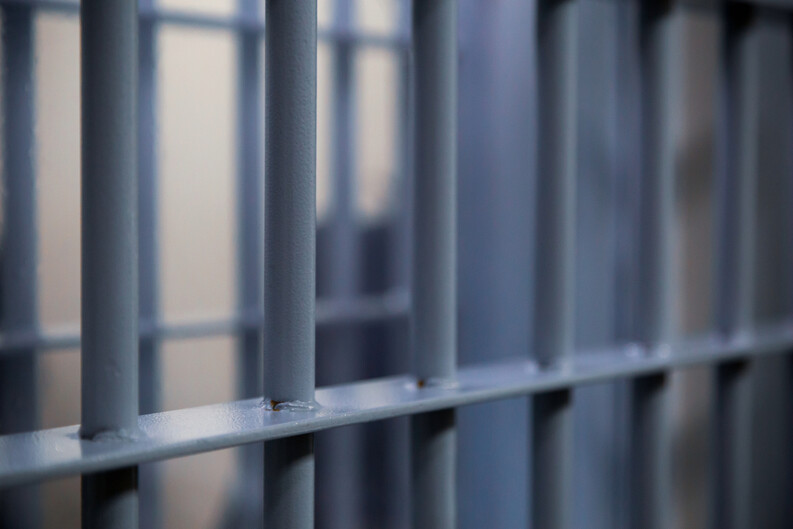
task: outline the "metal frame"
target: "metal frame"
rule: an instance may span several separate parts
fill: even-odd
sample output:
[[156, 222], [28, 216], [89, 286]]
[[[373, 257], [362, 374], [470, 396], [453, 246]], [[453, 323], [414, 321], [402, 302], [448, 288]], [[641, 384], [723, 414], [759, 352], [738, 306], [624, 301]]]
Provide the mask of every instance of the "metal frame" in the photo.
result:
[[704, 336], [670, 348], [666, 355], [644, 356], [635, 344], [612, 350], [582, 355], [560, 369], [542, 369], [536, 363], [520, 358], [459, 369], [455, 387], [440, 385], [419, 388], [415, 376], [394, 377], [316, 389], [315, 399], [319, 406], [314, 409], [264, 413], [265, 404], [260, 398], [139, 416], [138, 424], [141, 435], [134, 440], [96, 442], [80, 439], [75, 426], [0, 436], [0, 486], [20, 485], [60, 476], [100, 471], [262, 441], [304, 434], [345, 425], [462, 406], [524, 395], [548, 392], [606, 381], [631, 378], [699, 365], [714, 365], [739, 359], [790, 353], [793, 346], [793, 322], [784, 322], [767, 328], [758, 328], [752, 339], [726, 340], [718, 335]]
[[[343, 426], [411, 415], [413, 526], [453, 528], [457, 523], [455, 460], [457, 446], [456, 407], [520, 396], [533, 397], [530, 518], [535, 527], [564, 528], [572, 524], [573, 389], [583, 385], [627, 379], [630, 397], [629, 527], [669, 527], [669, 371], [695, 365], [714, 366], [716, 376], [714, 524], [718, 527], [750, 527], [751, 413], [754, 358], [793, 352], [793, 319], [762, 326], [753, 322], [756, 134], [756, 56], [753, 7], [732, 2], [725, 7], [722, 49], [722, 111], [719, 267], [716, 305], [719, 309], [715, 333], [682, 341], [674, 339], [671, 261], [674, 211], [673, 112], [677, 86], [675, 2], [641, 0], [637, 42], [641, 181], [638, 193], [637, 233], [623, 233], [622, 246], [639, 248], [639, 261], [631, 272], [637, 292], [620, 300], [623, 313], [636, 306], [635, 321], [621, 320], [620, 336], [633, 343], [574, 356], [574, 281], [578, 0], [540, 0], [537, 11], [538, 127], [537, 237], [533, 361], [522, 351], [509, 351], [511, 359], [457, 368], [456, 278], [457, 108], [457, 0], [413, 0], [412, 39], [407, 38], [407, 16], [395, 36], [365, 35], [352, 29], [349, 0], [342, 0], [332, 29], [316, 29], [316, 1], [269, 0], [264, 27], [256, 0], [239, 0], [237, 16], [222, 17], [162, 10], [149, 1], [2, 0], [8, 68], [3, 95], [7, 126], [22, 133], [5, 136], [4, 161], [13, 200], [4, 212], [14, 235], [6, 240], [2, 284], [17, 286], [3, 291], [0, 345], [4, 395], [26, 394], [22, 408], [1, 411], [26, 423], [5, 425], [0, 440], [0, 487], [24, 486], [60, 476], [83, 474], [84, 526], [137, 527], [139, 493], [147, 528], [157, 526], [157, 474], [149, 462], [243, 445], [249, 446], [240, 459], [241, 486], [259, 485], [264, 461], [264, 518], [268, 527], [313, 528], [314, 466], [313, 433]], [[170, 324], [158, 320], [155, 107], [156, 30], [162, 24], [233, 30], [240, 38], [238, 219], [240, 280], [237, 315], [226, 319]], [[35, 262], [35, 221], [32, 116], [28, 87], [32, 84], [31, 24], [33, 9], [58, 10], [83, 16], [83, 332], [40, 333], [35, 322], [35, 278], [16, 281], [7, 275]], [[394, 270], [394, 290], [375, 296], [362, 296], [348, 259], [357, 244], [353, 233], [351, 147], [354, 142], [350, 57], [354, 46], [385, 47], [413, 60], [413, 150], [415, 177], [411, 194], [414, 213], [412, 296], [406, 291], [406, 270]], [[410, 317], [414, 328], [415, 373], [315, 389], [315, 329]], [[239, 401], [158, 413], [158, 348], [161, 340], [227, 334], [239, 337]], [[344, 251], [332, 268], [331, 300], [315, 299], [316, 39], [332, 41], [338, 48], [334, 171], [341, 194], [332, 223], [332, 238]], [[35, 431], [35, 353], [79, 346], [83, 348], [83, 425]], [[0, 494], [0, 505], [16, 504], [24, 523], [35, 524], [35, 490], [21, 489]], [[263, 102], [259, 78], [261, 37], [267, 38], [267, 97]], [[266, 126], [281, 133], [264, 136], [257, 121], [262, 103], [267, 107]], [[264, 188], [258, 170], [263, 142], [268, 178]], [[401, 120], [399, 140], [408, 151], [407, 119]], [[396, 229], [407, 233], [407, 216], [401, 216]], [[405, 236], [394, 253], [405, 254]]]

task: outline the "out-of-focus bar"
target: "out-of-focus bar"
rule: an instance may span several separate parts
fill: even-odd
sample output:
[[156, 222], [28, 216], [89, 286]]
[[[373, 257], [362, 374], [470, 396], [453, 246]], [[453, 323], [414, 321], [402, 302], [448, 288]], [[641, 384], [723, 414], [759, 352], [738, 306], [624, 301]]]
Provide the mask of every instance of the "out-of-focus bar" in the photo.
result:
[[[4, 131], [2, 149], [3, 175], [2, 192], [2, 254], [0, 260], [0, 329], [4, 332], [35, 332], [37, 327], [37, 263], [36, 182], [34, 167], [34, 85], [33, 12], [29, 6], [4, 6], [2, 13], [2, 110]], [[35, 430], [38, 421], [36, 356], [32, 347], [23, 347], [15, 350], [16, 356], [0, 360], [0, 435]], [[40, 520], [37, 487], [29, 486], [0, 491], [0, 527], [36, 528]]]
[[[456, 375], [457, 347], [456, 259], [457, 125], [457, 0], [418, 0], [413, 3], [412, 21], [413, 41], [414, 151], [415, 157], [412, 291], [413, 303], [412, 327], [416, 374], [419, 386], [452, 383]], [[451, 409], [418, 415], [412, 418], [412, 467], [413, 528], [418, 529], [451, 529], [456, 527], [455, 461], [456, 453], [455, 411]]]
[[[85, 439], [124, 439], [136, 436], [138, 415], [138, 189], [137, 143], [138, 103], [138, 21], [136, 0], [86, 0], [81, 3], [82, 147], [82, 419], [80, 434]], [[138, 521], [137, 468], [132, 467], [84, 476], [82, 486], [83, 528], [137, 528]]]
[[[673, 268], [674, 202], [675, 166], [673, 129], [678, 71], [675, 67], [676, 26], [672, 1], [641, 0], [640, 9], [640, 99], [641, 167], [639, 201], [639, 258], [636, 336], [648, 355], [663, 355], [668, 353], [673, 334], [673, 298], [677, 283]], [[669, 419], [669, 375], [662, 373], [636, 378], [630, 382], [630, 467], [628, 492], [630, 496], [629, 527], [647, 529], [667, 529], [671, 519], [671, 441]]]
[[[237, 34], [237, 92], [235, 117], [237, 130], [236, 154], [237, 158], [236, 203], [236, 258], [237, 274], [236, 299], [238, 316], [242, 322], [253, 315], [262, 314], [263, 298], [263, 183], [262, 162], [263, 152], [262, 109], [264, 94], [261, 78], [261, 33], [250, 26], [260, 23], [260, 2], [256, 0], [236, 0], [237, 11], [243, 25]], [[222, 527], [260, 527], [262, 523], [261, 499], [263, 494], [263, 453], [261, 443], [242, 446], [238, 454], [236, 482], [230, 492], [229, 502], [224, 513]], [[236, 386], [238, 398], [252, 398], [262, 394], [262, 334], [260, 326], [241, 326], [235, 336], [237, 349]]]
[[[315, 371], [316, 199], [317, 0], [268, 0], [266, 4], [265, 113], [265, 156], [264, 351], [264, 393], [266, 405], [274, 414], [285, 408], [298, 409], [312, 407], [314, 399]], [[274, 529], [311, 529], [314, 525], [314, 461], [313, 436], [309, 434], [270, 442], [265, 447], [264, 521], [266, 527]]]
[[[140, 20], [139, 26], [138, 129], [138, 200], [139, 282], [139, 322], [155, 322], [159, 320], [159, 250], [157, 180], [157, 47], [157, 22], [150, 20]], [[157, 335], [139, 333], [139, 406], [141, 415], [160, 411], [161, 392], [160, 341]], [[139, 466], [140, 527], [158, 529], [161, 525], [159, 465], [155, 463]], [[139, 8], [144, 10], [152, 6], [153, 0], [139, 0]]]
[[[573, 351], [574, 320], [575, 234], [576, 140], [578, 12], [576, 0], [540, 0], [537, 13], [538, 95], [537, 108], [538, 116], [537, 231], [533, 342], [533, 356], [543, 369], [562, 369]], [[570, 528], [572, 518], [572, 501], [573, 415], [571, 390], [565, 389], [534, 396], [532, 412], [531, 489], [530, 516], [533, 527], [556, 529]]]
[[[759, 92], [757, 27], [754, 9], [746, 5], [726, 5], [724, 9], [724, 27], [721, 39], [720, 73], [721, 123], [719, 139], [717, 273], [717, 288], [714, 300], [717, 328], [725, 340], [742, 340], [753, 332], [756, 210], [757, 192], [756, 183], [757, 167]], [[739, 359], [716, 366], [715, 411], [712, 442], [713, 454], [711, 527], [722, 529], [749, 529], [752, 525], [751, 511], [752, 409], [753, 380], [751, 360]]]
[[[350, 302], [358, 295], [362, 279], [361, 231], [356, 219], [356, 116], [359, 111], [355, 68], [357, 49], [351, 41], [339, 41], [325, 48], [330, 56], [331, 72], [330, 166], [332, 190], [330, 194], [330, 207], [324, 223], [327, 253], [324, 261], [317, 266], [326, 271], [322, 294], [335, 302]], [[365, 459], [360, 455], [366, 451], [364, 426], [330, 430], [317, 437], [317, 475], [324, 477], [317, 484], [323, 491], [318, 497], [317, 511], [319, 519], [326, 521], [328, 527], [365, 527], [373, 523], [364, 517], [367, 512], [365, 475]], [[366, 359], [362, 354], [362, 337], [361, 326], [346, 326], [322, 330], [321, 336], [324, 346], [317, 368], [325, 382], [332, 384], [360, 379], [364, 376]], [[333, 0], [332, 31], [350, 32], [355, 25], [353, 0]]]

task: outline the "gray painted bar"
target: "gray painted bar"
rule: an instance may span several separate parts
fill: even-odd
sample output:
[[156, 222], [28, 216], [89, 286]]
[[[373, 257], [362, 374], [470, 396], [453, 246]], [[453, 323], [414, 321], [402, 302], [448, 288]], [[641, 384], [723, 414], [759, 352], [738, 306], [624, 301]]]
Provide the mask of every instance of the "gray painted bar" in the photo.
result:
[[[139, 298], [139, 321], [159, 321], [159, 224], [157, 188], [157, 81], [158, 77], [157, 60], [157, 23], [152, 20], [141, 20], [139, 25], [138, 114], [138, 198]], [[160, 364], [160, 341], [158, 336], [152, 334], [144, 335], [139, 333], [139, 398], [140, 414], [153, 413], [160, 410], [162, 375]], [[155, 529], [161, 526], [160, 506], [161, 490], [157, 465], [144, 465], [139, 468], [140, 527]], [[139, 8], [150, 7], [153, 0], [139, 0]]]
[[[728, 5], [723, 8], [724, 22], [721, 38], [721, 125], [720, 130], [718, 185], [717, 289], [714, 300], [717, 328], [727, 339], [744, 340], [753, 332], [754, 309], [755, 241], [757, 206], [757, 171], [759, 72], [756, 23], [753, 9], [748, 6]], [[716, 366], [716, 389], [712, 447], [714, 456], [711, 527], [729, 529], [748, 529], [753, 526], [751, 514], [752, 454], [753, 421], [752, 416], [754, 385], [752, 364], [746, 358]]]
[[[576, 0], [543, 0], [538, 3], [536, 25], [537, 38], [538, 126], [538, 163], [536, 201], [537, 213], [533, 351], [537, 362], [547, 368], [563, 368], [574, 349], [575, 222], [577, 154], [577, 82], [578, 8]], [[533, 527], [564, 529], [571, 527], [572, 509], [573, 410], [571, 391], [564, 389], [534, 397], [532, 412], [531, 488], [530, 517]]]
[[[21, 6], [5, 6], [2, 13], [2, 113], [4, 124], [3, 144], [2, 221], [2, 252], [0, 256], [0, 329], [4, 332], [36, 332], [38, 316], [37, 303], [37, 214], [36, 199], [34, 111], [35, 100], [34, 61], [34, 18], [32, 8]], [[38, 424], [38, 403], [37, 360], [33, 348], [23, 346], [15, 350], [16, 356], [0, 360], [0, 433], [7, 434], [35, 430]], [[37, 487], [25, 487], [0, 492], [0, 527], [32, 529], [41, 523]]]
[[[414, 211], [412, 288], [413, 303], [412, 328], [415, 368], [419, 386], [452, 383], [456, 375], [457, 351], [456, 241], [457, 145], [457, 0], [419, 0], [413, 3], [412, 21], [413, 43], [414, 149], [415, 161], [413, 201]], [[456, 527], [456, 434], [454, 409], [414, 416], [412, 423], [412, 469], [413, 527], [417, 529], [451, 529]]]
[[[316, 203], [317, 1], [268, 0], [266, 4], [265, 115], [265, 156], [264, 351], [264, 397], [271, 414], [280, 414], [283, 407], [297, 407], [307, 412], [314, 402], [315, 368]], [[269, 442], [265, 447], [264, 521], [266, 527], [274, 529], [312, 529], [314, 524], [314, 455], [312, 434]]]
[[[644, 349], [642, 354], [653, 356], [668, 354], [674, 327], [674, 294], [677, 285], [673, 267], [675, 179], [674, 118], [678, 72], [674, 61], [678, 35], [674, 6], [671, 1], [658, 2], [642, 0], [639, 11], [641, 169], [639, 189], [639, 258], [636, 318], [636, 336]], [[629, 512], [629, 528], [666, 529], [671, 521], [671, 441], [669, 419], [669, 381], [666, 373], [657, 373], [647, 377], [638, 377], [630, 382], [630, 465], [628, 493], [631, 497]]]
[[[138, 434], [138, 222], [137, 126], [138, 118], [138, 21], [136, 0], [86, 0], [81, 3], [82, 151], [82, 414], [81, 437], [97, 443], [106, 438], [132, 439]], [[83, 476], [82, 486], [83, 528], [136, 528], [138, 524], [137, 468], [131, 467]]]

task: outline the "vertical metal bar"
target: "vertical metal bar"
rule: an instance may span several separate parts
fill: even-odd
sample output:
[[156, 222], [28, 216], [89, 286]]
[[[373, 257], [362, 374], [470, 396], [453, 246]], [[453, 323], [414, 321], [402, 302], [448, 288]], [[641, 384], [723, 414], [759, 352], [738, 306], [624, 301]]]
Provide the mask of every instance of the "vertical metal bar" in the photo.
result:
[[[2, 29], [2, 47], [3, 87], [2, 114], [4, 118], [3, 142], [2, 245], [0, 252], [0, 328], [4, 332], [35, 332], [37, 328], [37, 266], [36, 193], [34, 167], [34, 57], [33, 10], [28, 6], [7, 6], [3, 8]], [[14, 356], [0, 361], [0, 433], [6, 434], [34, 430], [38, 421], [38, 406], [35, 350], [27, 348]], [[0, 491], [0, 527], [33, 528], [39, 524], [38, 489], [35, 485]]]
[[[354, 163], [355, 113], [355, 91], [353, 83], [353, 62], [355, 49], [350, 41], [343, 40], [336, 43], [334, 50], [333, 93], [333, 171], [332, 175], [334, 192], [330, 232], [332, 255], [328, 295], [336, 299], [348, 299], [356, 294], [358, 278], [359, 278], [357, 253], [359, 244], [355, 218], [355, 176]], [[352, 30], [352, 6], [350, 0], [336, 0], [334, 15], [335, 29], [343, 33]]]
[[[544, 0], [538, 3], [537, 23], [538, 83], [538, 127], [537, 234], [533, 347], [537, 362], [544, 368], [559, 368], [571, 357], [574, 345], [575, 216], [576, 162], [577, 153], [576, 140], [578, 8], [576, 0]], [[532, 418], [533, 440], [531, 459], [533, 497], [529, 511], [533, 528], [569, 528], [571, 523], [572, 465], [573, 445], [572, 441], [573, 415], [571, 390], [564, 390], [534, 396]]]
[[668, 430], [668, 377], [665, 373], [637, 378], [631, 381], [631, 402], [630, 421], [631, 429], [630, 450], [629, 527], [636, 528], [645, 527], [659, 529], [669, 527], [671, 504], [669, 500], [670, 446], [670, 438]]
[[[316, 145], [317, 1], [268, 0], [266, 4], [265, 193], [264, 314], [264, 395], [271, 408], [310, 406], [314, 399], [315, 369], [316, 199]], [[274, 528], [310, 529], [314, 522], [314, 471], [313, 436], [309, 434], [270, 442], [265, 445], [265, 527]]]
[[[410, 216], [411, 204], [412, 144], [410, 140], [411, 123], [410, 118], [410, 54], [406, 51], [400, 51], [397, 60], [399, 83], [397, 90], [397, 154], [397, 186], [396, 210], [393, 226], [393, 245], [390, 251], [390, 266], [393, 267], [389, 271], [390, 289], [409, 288], [410, 280], [411, 247], [410, 242]], [[406, 40], [410, 40], [411, 20], [411, 0], [400, 0], [398, 8], [397, 34]]]
[[[412, 324], [417, 378], [420, 385], [453, 380], [456, 374], [457, 342], [456, 261], [457, 61], [457, 0], [416, 0], [413, 5], [412, 22], [413, 39], [415, 120], [414, 245], [412, 278], [413, 312]], [[456, 528], [455, 460], [456, 454], [455, 410], [443, 410], [412, 417], [412, 473], [413, 527], [417, 529]]]
[[[674, 13], [671, 1], [642, 0], [640, 5], [641, 163], [642, 170], [639, 198], [639, 285], [636, 322], [638, 339], [645, 345], [648, 354], [664, 354], [673, 334], [673, 294], [677, 285], [673, 273], [674, 189], [675, 170], [673, 125], [676, 73], [673, 62], [675, 41]], [[630, 419], [631, 428], [629, 489], [631, 497], [629, 519], [629, 527], [647, 529], [666, 529], [671, 521], [670, 487], [671, 441], [669, 426], [669, 388], [667, 373], [635, 378], [630, 383], [631, 408]]]
[[[153, 20], [146, 18], [139, 21], [138, 132], [138, 219], [139, 320], [151, 328], [155, 328], [159, 319], [158, 242], [157, 155], [156, 89], [157, 85], [156, 50], [157, 26]], [[139, 405], [141, 414], [153, 413], [160, 410], [160, 391], [161, 379], [159, 361], [159, 341], [154, 333], [139, 337]], [[160, 492], [157, 462], [139, 466], [140, 514], [140, 526], [155, 529], [160, 526]], [[144, 10], [153, 8], [153, 0], [139, 0], [139, 8]]]
[[[261, 34], [253, 28], [260, 17], [259, 0], [237, 0], [237, 8], [240, 18], [251, 23], [238, 33], [237, 59], [237, 106], [236, 111], [237, 137], [237, 309], [245, 322], [251, 315], [261, 313], [263, 302], [263, 220], [262, 127], [260, 122], [263, 96], [261, 77]], [[261, 443], [241, 446], [238, 458], [237, 484], [232, 492], [231, 517], [226, 519], [228, 527], [262, 527], [262, 512], [260, 502], [263, 490], [263, 453]], [[261, 330], [245, 325], [237, 339], [237, 391], [240, 398], [251, 398], [262, 394], [262, 363]]]
[[[617, 36], [618, 105], [617, 110], [618, 159], [616, 234], [616, 260], [617, 264], [614, 326], [615, 338], [618, 343], [628, 343], [637, 341], [636, 315], [639, 267], [637, 252], [639, 245], [639, 179], [637, 175], [641, 174], [640, 141], [640, 70], [641, 54], [639, 48], [640, 24], [637, 15], [639, 2], [621, 2], [616, 4], [618, 11]], [[631, 462], [629, 455], [631, 428], [629, 421], [632, 382], [628, 380], [616, 383], [617, 389], [615, 407], [615, 414], [623, 419], [618, 420], [614, 438], [617, 470], [616, 487], [613, 496], [614, 506], [617, 517], [615, 529], [621, 529], [629, 526], [629, 495]]]
[[[397, 153], [395, 205], [389, 227], [388, 266], [387, 277], [389, 290], [406, 291], [410, 286], [410, 272], [412, 257], [410, 224], [412, 172], [411, 168], [410, 113], [410, 52], [403, 48], [397, 51], [397, 103], [395, 148]], [[384, 482], [389, 483], [388, 493], [382, 503], [381, 519], [387, 522], [383, 529], [401, 529], [410, 526], [411, 512], [405, 508], [410, 499], [410, 419], [404, 417], [383, 422]], [[412, 372], [411, 356], [404, 353], [410, 350], [410, 339], [407, 319], [389, 322], [387, 330], [386, 373]], [[411, 0], [398, 0], [397, 35], [408, 41], [410, 37], [411, 15]]]
[[[239, 36], [238, 57], [238, 93], [236, 115], [238, 131], [237, 171], [238, 251], [238, 276], [237, 289], [238, 309], [246, 322], [248, 316], [258, 313], [263, 305], [262, 287], [263, 235], [263, 178], [261, 161], [262, 149], [261, 112], [263, 95], [260, 76], [261, 60], [261, 47], [260, 34], [256, 31], [243, 30]], [[261, 394], [261, 361], [260, 330], [245, 328], [240, 339], [240, 360], [238, 368], [238, 385], [241, 398], [249, 398]], [[259, 2], [255, 0], [238, 0], [238, 9], [244, 20], [255, 21], [259, 16]]]
[[[358, 292], [361, 275], [360, 234], [356, 221], [355, 126], [356, 107], [354, 61], [356, 48], [354, 42], [348, 39], [334, 41], [333, 54], [332, 89], [333, 98], [331, 127], [332, 154], [332, 205], [327, 224], [328, 252], [327, 267], [327, 296], [339, 301], [351, 301]], [[363, 498], [365, 493], [363, 445], [365, 426], [352, 426], [322, 433], [318, 440], [318, 460], [324, 456], [324, 460], [319, 462], [327, 479], [318, 507], [324, 521], [331, 527], [365, 527]], [[360, 347], [361, 327], [344, 326], [323, 332], [326, 348], [321, 361], [323, 375], [333, 383], [355, 380], [363, 375]], [[334, 0], [333, 29], [345, 35], [353, 29], [353, 6], [351, 0]]]
[[[82, 141], [82, 421], [80, 435], [88, 440], [104, 437], [124, 438], [136, 435], [138, 414], [138, 261], [137, 112], [138, 24], [136, 0], [86, 0], [81, 3]], [[83, 527], [136, 528], [138, 523], [137, 469], [133, 467], [83, 477]]]
[[[758, 62], [754, 11], [749, 5], [726, 5], [721, 52], [721, 112], [718, 194], [717, 286], [715, 304], [716, 326], [726, 339], [738, 339], [752, 331], [754, 304], [754, 274], [756, 210], [757, 191], [756, 187], [758, 126]], [[713, 443], [714, 451], [713, 467], [712, 528], [747, 529], [752, 526], [751, 515], [752, 402], [753, 384], [751, 363], [748, 359], [716, 366], [716, 394]]]

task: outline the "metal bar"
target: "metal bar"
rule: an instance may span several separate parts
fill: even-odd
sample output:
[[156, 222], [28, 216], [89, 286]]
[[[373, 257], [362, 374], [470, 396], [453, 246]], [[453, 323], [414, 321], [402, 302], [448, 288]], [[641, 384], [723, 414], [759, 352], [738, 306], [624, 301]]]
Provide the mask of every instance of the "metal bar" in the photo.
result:
[[[159, 321], [159, 292], [158, 269], [159, 261], [158, 240], [157, 157], [157, 58], [157, 24], [149, 20], [140, 20], [139, 25], [138, 111], [138, 229], [139, 321]], [[158, 337], [153, 334], [139, 334], [139, 405], [141, 414], [154, 413], [160, 409], [161, 373], [159, 358], [160, 347]], [[161, 526], [160, 509], [160, 496], [161, 490], [157, 466], [150, 464], [139, 467], [140, 513], [140, 526], [155, 529]], [[151, 8], [153, 0], [139, 0], [139, 9]]]
[[[563, 367], [571, 356], [574, 346], [575, 217], [576, 143], [578, 8], [576, 0], [544, 0], [538, 3], [537, 23], [538, 83], [538, 124], [537, 237], [533, 347], [536, 360], [541, 366], [553, 369]], [[533, 437], [531, 460], [533, 496], [530, 509], [532, 526], [553, 529], [571, 527], [572, 490], [573, 420], [572, 398], [569, 388], [536, 396], [533, 401], [532, 419]]]
[[456, 368], [456, 174], [457, 52], [456, 0], [417, 0], [413, 6], [414, 78], [415, 163], [414, 202], [413, 316], [413, 324], [416, 370], [419, 379], [454, 379]]
[[663, 373], [669, 370], [725, 362], [740, 358], [790, 353], [793, 348], [793, 320], [758, 329], [754, 338], [744, 343], [726, 342], [715, 334], [687, 340], [672, 347], [669, 355], [636, 355], [632, 346], [600, 351], [588, 351], [573, 358], [565, 369], [543, 370], [516, 351], [512, 359], [459, 368], [456, 385], [417, 387], [415, 376], [399, 376], [321, 388], [316, 391], [317, 407], [307, 410], [284, 409], [277, 413], [265, 413], [261, 398], [140, 416], [138, 423], [141, 435], [131, 440], [108, 439], [100, 443], [81, 439], [75, 426], [0, 436], [0, 488], [72, 474], [94, 472], [221, 449], [244, 444], [309, 433], [330, 428], [426, 412], [622, 379]]
[[744, 359], [722, 364], [716, 367], [716, 409], [713, 432], [714, 455], [713, 470], [713, 498], [711, 528], [751, 528], [751, 488], [753, 378], [751, 372], [751, 364]]
[[[455, 379], [457, 354], [456, 252], [457, 132], [457, 0], [418, 0], [413, 3], [412, 23], [414, 74], [413, 78], [415, 162], [412, 290], [413, 302], [412, 328], [416, 375], [420, 386], [449, 383]], [[417, 529], [451, 529], [456, 527], [456, 434], [454, 410], [449, 409], [415, 416], [412, 420], [412, 505], [413, 527]]]
[[[137, 149], [138, 33], [137, 0], [83, 0], [81, 5], [82, 167], [82, 305], [82, 423], [79, 433], [84, 443], [101, 445], [100, 439], [120, 439], [129, 441], [136, 436], [138, 423], [138, 224]], [[84, 475], [82, 484], [83, 528], [136, 528], [138, 524], [137, 467], [129, 467], [98, 474]]]
[[[235, 15], [231, 16], [207, 14], [191, 11], [170, 9], [158, 7], [141, 5], [139, 15], [142, 20], [148, 20], [155, 23], [178, 25], [199, 28], [221, 30], [229, 30], [239, 32], [254, 32], [264, 35], [264, 23], [258, 18], [253, 18], [243, 15]], [[341, 31], [334, 29], [324, 29], [318, 30], [318, 39], [354, 44], [360, 46], [406, 49], [409, 45], [408, 40], [398, 35], [385, 35], [360, 33], [352, 28], [348, 31]], [[0, 6], [28, 6], [32, 8], [63, 12], [67, 14], [77, 14], [79, 10], [79, 2], [72, 0], [0, 0]]]
[[[262, 360], [263, 282], [263, 188], [262, 155], [263, 135], [261, 127], [263, 91], [261, 79], [261, 33], [250, 25], [259, 22], [259, 0], [237, 0], [237, 15], [247, 24], [237, 33], [237, 105], [236, 109], [237, 143], [237, 236], [237, 305], [239, 318], [244, 321], [247, 313], [260, 315], [251, 325], [239, 325], [236, 338], [237, 358], [236, 374], [238, 399], [252, 398], [262, 394]], [[263, 496], [264, 463], [262, 446], [258, 443], [243, 446], [237, 456], [237, 473], [221, 527], [261, 527], [263, 514], [260, 501]]]
[[[359, 227], [356, 221], [356, 180], [354, 151], [356, 134], [356, 92], [354, 62], [356, 47], [351, 41], [337, 41], [332, 50], [332, 148], [332, 207], [326, 225], [329, 251], [325, 260], [327, 281], [323, 292], [332, 300], [351, 301], [359, 294], [362, 258]], [[318, 497], [317, 514], [327, 527], [367, 527], [364, 498], [366, 487], [364, 480], [364, 431], [360, 428], [345, 428], [324, 432], [317, 440], [318, 487], [324, 492]], [[334, 383], [356, 380], [363, 377], [364, 365], [361, 355], [361, 329], [353, 327], [338, 327], [322, 334], [325, 353], [318, 358], [318, 371], [322, 373], [323, 378]], [[335, 0], [331, 31], [350, 32], [353, 25], [353, 5], [351, 0]]]
[[664, 372], [657, 372], [630, 380], [631, 401], [630, 414], [630, 467], [629, 474], [630, 490], [629, 527], [635, 528], [644, 527], [661, 528], [670, 526], [661, 524], [671, 518], [669, 506], [670, 439], [668, 429], [668, 374]]
[[[27, 6], [10, 6], [3, 9], [2, 24], [2, 114], [4, 118], [3, 150], [2, 237], [2, 252], [0, 256], [0, 329], [4, 332], [37, 332], [37, 261], [36, 182], [34, 166], [34, 104], [35, 98], [33, 13]], [[37, 360], [31, 347], [16, 349], [17, 356], [0, 360], [0, 433], [7, 434], [34, 430], [38, 425]], [[0, 527], [36, 528], [40, 523], [38, 489], [33, 486], [0, 492]]]
[[[266, 91], [265, 178], [264, 331], [264, 394], [271, 416], [292, 414], [283, 407], [300, 409], [305, 414], [313, 407], [315, 379], [316, 183], [317, 1], [268, 0], [266, 4]], [[314, 524], [314, 459], [312, 434], [273, 441], [265, 446], [264, 521], [267, 528], [310, 529]]]
[[[757, 192], [756, 188], [758, 125], [758, 56], [754, 14], [751, 6], [724, 6], [725, 23], [721, 52], [722, 125], [720, 129], [718, 227], [717, 253], [716, 328], [728, 339], [743, 339], [752, 332], [754, 307], [754, 264]], [[714, 528], [736, 529], [752, 527], [751, 510], [752, 408], [753, 380], [751, 363], [747, 360], [739, 360], [717, 366], [713, 447], [714, 451], [712, 513], [711, 523]]]
[[[641, 55], [639, 47], [641, 26], [637, 12], [639, 3], [625, 2], [617, 4], [617, 54], [616, 58], [618, 94], [617, 119], [618, 148], [617, 153], [616, 210], [615, 221], [616, 251], [614, 325], [614, 336], [617, 343], [637, 342], [637, 317], [639, 273], [639, 205], [641, 158], [640, 153], [641, 125], [639, 117], [641, 100], [640, 87]], [[614, 413], [617, 418], [614, 432], [615, 450], [615, 489], [612, 494], [615, 517], [615, 529], [629, 528], [630, 496], [630, 475], [631, 461], [629, 453], [631, 426], [629, 419], [631, 399], [631, 388], [629, 383], [616, 384], [615, 406]]]
[[[401, 288], [383, 294], [369, 295], [362, 295], [350, 300], [338, 299], [319, 299], [316, 303], [316, 324], [318, 328], [359, 325], [407, 317], [410, 303], [409, 295]], [[181, 323], [165, 323], [140, 320], [139, 325], [139, 333], [141, 337], [161, 340], [190, 339], [210, 336], [236, 334], [248, 329], [257, 329], [261, 332], [263, 317], [263, 312], [259, 310], [235, 315], [229, 318], [201, 320]], [[67, 330], [59, 332], [40, 333], [36, 331], [13, 331], [0, 335], [0, 357], [18, 355], [29, 349], [31, 354], [79, 347], [81, 342], [79, 330]]]
[[[636, 325], [637, 339], [642, 343], [648, 356], [662, 356], [666, 354], [673, 336], [673, 295], [676, 283], [673, 270], [674, 194], [675, 167], [673, 118], [677, 72], [674, 67], [675, 25], [672, 1], [658, 2], [643, 0], [640, 5], [641, 162], [642, 166], [639, 200], [639, 276]], [[630, 382], [631, 419], [629, 491], [631, 498], [629, 513], [629, 527], [647, 529], [664, 529], [669, 527], [671, 518], [671, 442], [669, 420], [669, 394], [667, 374], [657, 373], [651, 376], [636, 378]]]

